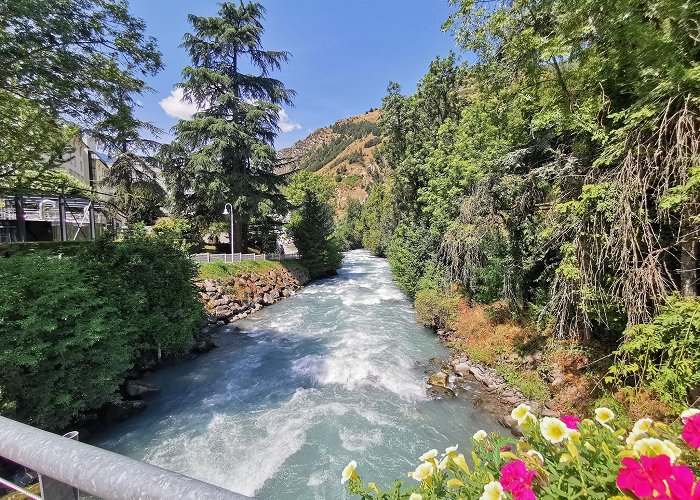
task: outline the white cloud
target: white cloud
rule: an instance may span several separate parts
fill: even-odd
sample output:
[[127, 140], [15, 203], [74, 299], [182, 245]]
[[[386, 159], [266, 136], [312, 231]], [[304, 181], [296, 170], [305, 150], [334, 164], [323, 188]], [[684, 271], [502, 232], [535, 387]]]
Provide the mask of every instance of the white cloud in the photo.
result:
[[279, 114], [278, 125], [280, 129], [283, 133], [287, 133], [301, 128], [301, 125], [294, 121], [290, 119], [286, 112], [282, 109], [280, 109]]
[[[160, 106], [169, 116], [184, 120], [189, 120], [197, 112], [201, 110], [196, 104], [188, 102], [184, 97], [183, 89], [177, 88], [170, 92], [172, 94], [159, 102]], [[287, 133], [302, 128], [300, 124], [291, 120], [285, 110], [280, 109], [278, 116], [278, 125], [282, 133]]]
[[200, 110], [196, 104], [188, 102], [184, 97], [183, 89], [177, 88], [170, 92], [172, 94], [159, 102], [161, 107], [169, 116], [184, 120], [188, 120], [192, 118], [192, 115]]

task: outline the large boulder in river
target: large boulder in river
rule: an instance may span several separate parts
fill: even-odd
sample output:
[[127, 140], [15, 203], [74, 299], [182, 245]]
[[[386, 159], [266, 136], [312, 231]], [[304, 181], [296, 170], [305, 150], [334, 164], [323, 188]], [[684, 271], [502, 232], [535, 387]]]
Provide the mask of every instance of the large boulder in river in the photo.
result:
[[125, 385], [125, 391], [128, 396], [133, 397], [155, 394], [161, 391], [160, 390], [159, 386], [146, 382], [142, 380], [128, 380]]
[[146, 408], [147, 404], [145, 401], [139, 400], [134, 400], [132, 401], [123, 401], [108, 403], [103, 407], [102, 414], [102, 421], [105, 423], [113, 423], [125, 420], [133, 415], [142, 411]]
[[445, 387], [447, 383], [448, 377], [446, 373], [442, 372], [438, 372], [431, 374], [428, 380], [428, 385], [434, 386]]

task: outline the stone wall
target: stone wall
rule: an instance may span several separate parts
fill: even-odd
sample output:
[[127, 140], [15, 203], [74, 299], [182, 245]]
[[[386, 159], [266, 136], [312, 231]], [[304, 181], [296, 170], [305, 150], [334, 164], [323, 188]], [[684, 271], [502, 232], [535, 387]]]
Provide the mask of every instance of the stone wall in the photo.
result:
[[276, 270], [248, 273], [226, 278], [209, 279], [196, 283], [199, 293], [199, 299], [205, 306], [210, 324], [227, 324], [244, 318], [248, 315], [291, 295], [308, 283], [309, 277], [298, 271], [281, 268]]

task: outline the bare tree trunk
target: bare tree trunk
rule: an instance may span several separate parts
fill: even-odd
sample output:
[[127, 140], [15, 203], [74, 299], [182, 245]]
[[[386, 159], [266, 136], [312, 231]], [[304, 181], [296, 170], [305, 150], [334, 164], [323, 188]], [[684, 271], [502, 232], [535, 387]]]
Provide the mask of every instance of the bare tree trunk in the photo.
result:
[[[688, 236], [681, 244], [680, 269], [680, 285], [682, 296], [697, 296], [697, 276], [698, 272], [697, 268], [698, 264], [697, 259], [697, 239], [693, 236]], [[691, 231], [684, 231], [685, 235]]]

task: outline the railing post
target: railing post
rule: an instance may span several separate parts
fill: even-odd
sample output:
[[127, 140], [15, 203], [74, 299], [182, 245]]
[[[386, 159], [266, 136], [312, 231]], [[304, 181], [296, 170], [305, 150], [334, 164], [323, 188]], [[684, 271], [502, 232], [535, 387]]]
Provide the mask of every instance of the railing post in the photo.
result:
[[[43, 474], [39, 474], [39, 481], [42, 500], [79, 500], [80, 496], [79, 491], [71, 486]], [[79, 441], [79, 434], [76, 430], [63, 435], [63, 437], [77, 441]]]
[[211, 262], [211, 257], [210, 253], [206, 253], [206, 258], [208, 263]]
[[95, 216], [94, 201], [90, 201], [89, 208], [89, 215], [90, 223], [89, 227], [90, 233], [90, 238], [91, 240], [95, 240], [96, 235]]

